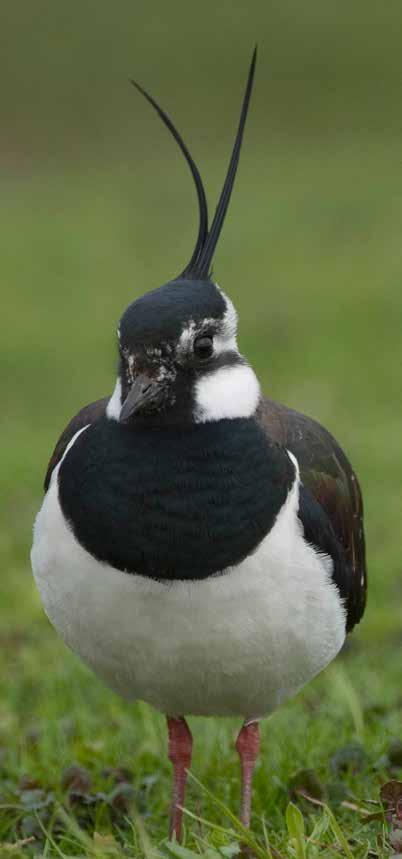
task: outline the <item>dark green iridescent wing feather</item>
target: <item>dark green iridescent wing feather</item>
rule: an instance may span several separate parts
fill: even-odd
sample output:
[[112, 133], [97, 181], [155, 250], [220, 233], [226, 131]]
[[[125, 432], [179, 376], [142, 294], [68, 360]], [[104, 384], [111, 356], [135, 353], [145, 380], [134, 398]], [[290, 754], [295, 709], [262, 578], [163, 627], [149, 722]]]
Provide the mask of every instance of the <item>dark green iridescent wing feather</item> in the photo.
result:
[[363, 522], [363, 508], [361, 492], [357, 478], [345, 454], [330, 433], [314, 420], [271, 400], [264, 398], [258, 410], [258, 421], [268, 436], [291, 451], [298, 460], [302, 481], [328, 516], [335, 534], [343, 549], [348, 569], [348, 594], [347, 598], [348, 630], [361, 620], [365, 608], [367, 587]]

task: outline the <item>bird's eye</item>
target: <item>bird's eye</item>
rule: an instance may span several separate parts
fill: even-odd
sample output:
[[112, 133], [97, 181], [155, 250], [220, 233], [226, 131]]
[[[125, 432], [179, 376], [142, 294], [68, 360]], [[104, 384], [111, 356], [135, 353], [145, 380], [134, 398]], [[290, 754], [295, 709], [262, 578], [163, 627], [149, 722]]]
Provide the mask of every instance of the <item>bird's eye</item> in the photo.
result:
[[209, 336], [201, 336], [196, 338], [194, 342], [194, 353], [199, 360], [205, 360], [211, 357], [213, 353], [213, 338]]

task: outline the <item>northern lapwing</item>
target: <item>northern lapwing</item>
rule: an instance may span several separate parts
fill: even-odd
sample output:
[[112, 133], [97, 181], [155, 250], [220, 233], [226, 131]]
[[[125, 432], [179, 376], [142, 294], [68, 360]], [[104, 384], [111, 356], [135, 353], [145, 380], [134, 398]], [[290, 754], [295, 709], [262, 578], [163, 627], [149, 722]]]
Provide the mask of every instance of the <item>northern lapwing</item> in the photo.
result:
[[124, 313], [118, 328], [119, 366], [113, 395], [84, 407], [71, 421], [57, 443], [47, 471], [44, 502], [35, 522], [32, 567], [46, 612], [65, 642], [113, 689], [127, 699], [142, 699], [167, 716], [170, 758], [174, 774], [170, 834], [180, 838], [187, 769], [191, 762], [192, 737], [184, 717], [189, 714], [238, 716], [244, 720], [236, 744], [241, 763], [241, 822], [249, 826], [252, 776], [259, 748], [259, 720], [292, 696], [333, 659], [364, 612], [366, 587], [362, 502], [357, 478], [337, 441], [314, 420], [263, 396], [256, 374], [237, 346], [237, 316], [233, 303], [211, 277], [211, 264], [233, 188], [252, 87], [256, 57], [254, 52], [248, 76], [239, 125], [224, 186], [210, 227], [203, 183], [189, 151], [169, 117], [146, 91], [134, 84], [156, 110], [178, 144], [191, 171], [198, 196], [199, 232], [191, 259], [178, 277], [132, 302]]

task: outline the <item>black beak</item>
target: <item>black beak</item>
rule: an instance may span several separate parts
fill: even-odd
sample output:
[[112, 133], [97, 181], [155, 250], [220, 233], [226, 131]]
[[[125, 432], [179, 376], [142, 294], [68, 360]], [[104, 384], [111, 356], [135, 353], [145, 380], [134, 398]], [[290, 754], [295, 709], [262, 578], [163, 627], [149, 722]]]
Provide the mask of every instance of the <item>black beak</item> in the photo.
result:
[[120, 420], [124, 423], [128, 422], [134, 415], [144, 412], [157, 410], [164, 400], [165, 394], [165, 386], [160, 382], [156, 381], [144, 373], [136, 377], [136, 378], [122, 407], [120, 415]]

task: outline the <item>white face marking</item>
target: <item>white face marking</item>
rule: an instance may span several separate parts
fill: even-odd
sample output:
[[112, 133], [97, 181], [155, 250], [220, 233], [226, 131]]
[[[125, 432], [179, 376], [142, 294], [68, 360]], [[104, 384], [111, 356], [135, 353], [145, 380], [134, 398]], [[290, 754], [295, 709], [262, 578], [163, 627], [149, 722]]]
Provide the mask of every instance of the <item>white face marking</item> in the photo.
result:
[[[213, 372], [208, 373], [205, 367], [205, 373], [195, 384], [195, 406], [193, 417], [196, 422], [204, 422], [226, 418], [249, 417], [254, 413], [258, 405], [260, 394], [259, 384], [252, 368], [245, 363], [240, 363], [221, 367]], [[214, 355], [218, 356], [227, 353], [241, 357], [237, 345], [237, 313], [231, 301], [217, 285], [225, 305], [225, 310], [221, 319], [207, 318], [197, 322], [193, 319], [189, 319], [181, 332], [175, 351], [177, 362], [185, 364], [188, 358], [193, 352], [195, 339], [210, 331], [213, 335]], [[122, 405], [122, 388], [118, 380], [106, 410], [108, 417], [119, 420]], [[125, 352], [125, 357], [128, 368], [128, 381], [133, 383], [135, 376], [135, 355]], [[146, 346], [147, 357], [157, 364], [162, 355], [161, 346]], [[165, 380], [174, 381], [175, 373], [163, 363], [156, 378], [160, 381]], [[165, 348], [169, 347], [173, 351], [171, 344], [164, 344]]]
[[106, 410], [107, 417], [112, 419], [119, 420], [121, 410], [122, 406], [122, 391], [120, 378], [117, 378], [114, 390], [112, 395], [108, 403]]
[[[176, 377], [176, 370], [172, 367], [166, 366], [166, 364], [161, 364], [159, 367], [155, 378], [158, 382], [167, 381], [173, 384]], [[170, 402], [174, 402], [174, 399], [171, 398]]]
[[[260, 397], [260, 388], [256, 375], [249, 365], [240, 363], [231, 366], [223, 367], [202, 376], [196, 383], [195, 394], [196, 405], [194, 415], [196, 422], [204, 422], [227, 418], [250, 417], [256, 410]], [[237, 345], [237, 313], [230, 299], [220, 290], [222, 296], [226, 305], [226, 310], [219, 327], [219, 332], [214, 335], [214, 354], [218, 355], [225, 352], [229, 352], [240, 355]]]
[[147, 346], [145, 350], [147, 355], [150, 359], [157, 359], [161, 358], [162, 354], [162, 350], [161, 347]]
[[218, 335], [216, 345], [218, 353], [221, 351], [233, 351], [238, 352], [237, 341], [237, 324], [238, 320], [237, 313], [231, 301], [219, 287], [218, 288], [226, 304], [226, 310], [223, 318], [222, 327], [222, 335]]
[[236, 364], [238, 365], [224, 367], [203, 376], [197, 382], [195, 388], [195, 401], [194, 420], [199, 423], [231, 418], [251, 417], [256, 410], [260, 397], [260, 387], [256, 376], [251, 367], [245, 364]]
[[[202, 332], [210, 328], [215, 332], [213, 336], [214, 348], [214, 354], [217, 355], [229, 351], [238, 353], [236, 336], [237, 332], [237, 313], [231, 301], [219, 287], [217, 287], [222, 296], [226, 306], [226, 310], [222, 319], [218, 321], [213, 318], [206, 318], [200, 323], [196, 324], [194, 320], [189, 320], [181, 333], [178, 343], [177, 349], [178, 355], [192, 352], [194, 341], [197, 336], [202, 336]], [[220, 330], [216, 330], [218, 325]]]
[[[196, 324], [194, 320], [189, 320], [187, 324], [182, 331], [177, 346], [177, 352], [178, 356], [187, 354], [187, 353], [192, 351], [195, 337], [198, 335], [201, 329]], [[206, 318], [203, 322], [202, 328], [206, 328], [210, 325], [215, 327], [216, 323], [216, 320]]]

